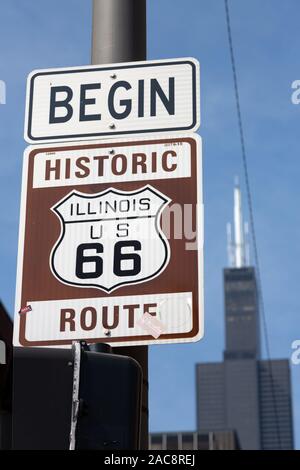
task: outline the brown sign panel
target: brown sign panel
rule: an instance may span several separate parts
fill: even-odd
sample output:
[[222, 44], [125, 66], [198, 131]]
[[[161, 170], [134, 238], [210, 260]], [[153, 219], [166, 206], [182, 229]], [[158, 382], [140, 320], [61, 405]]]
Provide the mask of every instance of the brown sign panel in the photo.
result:
[[14, 334], [14, 344], [23, 346], [66, 345], [75, 340], [109, 343], [113, 345], [138, 345], [195, 341], [203, 337], [203, 255], [202, 178], [201, 141], [197, 135], [173, 135], [169, 137], [153, 137], [79, 143], [34, 147], [29, 147], [24, 156]]

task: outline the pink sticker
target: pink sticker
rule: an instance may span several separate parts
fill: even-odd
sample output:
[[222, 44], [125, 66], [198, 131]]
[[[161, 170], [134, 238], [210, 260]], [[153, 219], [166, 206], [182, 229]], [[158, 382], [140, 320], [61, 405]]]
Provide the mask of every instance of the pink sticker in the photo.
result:
[[28, 306], [21, 308], [18, 313], [21, 315], [26, 313], [30, 311], [32, 311], [32, 309], [31, 305], [28, 305]]
[[154, 317], [150, 314], [146, 312], [142, 317], [137, 323], [142, 329], [146, 331], [156, 339], [162, 334], [165, 329], [165, 326], [161, 321]]

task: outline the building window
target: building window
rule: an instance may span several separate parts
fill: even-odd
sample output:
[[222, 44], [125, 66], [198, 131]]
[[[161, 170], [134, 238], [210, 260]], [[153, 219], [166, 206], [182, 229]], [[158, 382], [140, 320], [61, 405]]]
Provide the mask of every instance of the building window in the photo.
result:
[[152, 435], [151, 437], [151, 441], [150, 450], [161, 450], [162, 448], [162, 435]]
[[177, 434], [173, 434], [171, 435], [167, 435], [167, 450], [178, 450], [178, 436]]
[[182, 449], [185, 450], [193, 450], [194, 448], [194, 438], [193, 434], [182, 434]]

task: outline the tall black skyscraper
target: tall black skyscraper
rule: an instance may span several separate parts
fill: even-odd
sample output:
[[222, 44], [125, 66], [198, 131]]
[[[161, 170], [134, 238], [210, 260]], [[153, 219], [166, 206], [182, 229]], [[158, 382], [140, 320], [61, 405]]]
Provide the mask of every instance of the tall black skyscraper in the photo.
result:
[[229, 259], [232, 267], [224, 269], [224, 297], [226, 341], [223, 362], [197, 364], [196, 369], [197, 403], [197, 425], [199, 430], [235, 429], [243, 449], [293, 449], [293, 430], [290, 374], [289, 363], [286, 359], [269, 361], [261, 360], [260, 352], [259, 305], [255, 272], [254, 268], [248, 266], [242, 219], [240, 188], [236, 186], [234, 192], [234, 243], [231, 242], [231, 230], [229, 230]]

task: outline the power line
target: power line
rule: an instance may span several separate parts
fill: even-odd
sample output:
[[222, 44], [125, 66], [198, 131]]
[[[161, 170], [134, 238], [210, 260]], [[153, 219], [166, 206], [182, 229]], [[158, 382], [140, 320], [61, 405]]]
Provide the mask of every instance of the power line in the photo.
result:
[[239, 95], [239, 91], [236, 67], [231, 29], [230, 13], [229, 11], [228, 0], [224, 0], [225, 4], [227, 30], [229, 45], [231, 62], [233, 77], [236, 106], [241, 148], [243, 167], [245, 179], [246, 191], [249, 212], [251, 232], [257, 276], [258, 295], [260, 302], [264, 334], [271, 385], [276, 427], [276, 431], [280, 450], [281, 448], [281, 440], [277, 406], [276, 399], [272, 366], [270, 351], [270, 347], [267, 324], [265, 312], [264, 299], [262, 288], [260, 269], [260, 265], [258, 253], [257, 242], [254, 219], [254, 215], [248, 167], [248, 163], [246, 151], [244, 134]]

